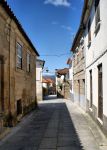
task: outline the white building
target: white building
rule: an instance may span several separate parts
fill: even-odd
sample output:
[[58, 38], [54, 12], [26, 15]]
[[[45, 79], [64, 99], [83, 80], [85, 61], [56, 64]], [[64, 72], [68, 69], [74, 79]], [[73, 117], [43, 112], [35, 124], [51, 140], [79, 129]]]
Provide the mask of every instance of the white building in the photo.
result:
[[70, 92], [71, 100], [74, 101], [74, 97], [73, 86], [73, 64], [72, 66], [73, 61], [72, 60], [73, 58], [72, 57], [67, 60], [67, 64], [69, 65], [69, 80], [70, 88]]
[[[84, 40], [84, 48], [85, 66], [83, 67], [85, 72], [85, 98], [84, 102], [86, 106], [86, 110], [98, 124], [107, 136], [107, 0], [84, 0], [84, 5], [80, 24], [79, 29], [74, 40], [73, 44], [72, 51], [78, 46], [78, 42], [81, 36], [80, 32], [81, 33]], [[74, 59], [73, 61], [74, 61], [73, 68], [75, 64], [75, 63]], [[77, 75], [77, 80], [79, 80], [79, 78]], [[76, 86], [72, 87], [75, 89]], [[76, 66], [77, 68], [77, 64], [76, 62]], [[79, 56], [78, 59], [76, 60], [79, 60]]]
[[86, 94], [87, 110], [97, 123], [98, 123], [105, 133], [107, 133], [107, 0], [85, 0], [85, 4], [82, 17], [82, 22], [85, 26], [85, 32], [84, 36], [85, 42], [86, 65]]
[[36, 89], [37, 97], [37, 101], [39, 101], [43, 99], [43, 95], [42, 86], [42, 72], [45, 62], [44, 60], [37, 59], [36, 62]]

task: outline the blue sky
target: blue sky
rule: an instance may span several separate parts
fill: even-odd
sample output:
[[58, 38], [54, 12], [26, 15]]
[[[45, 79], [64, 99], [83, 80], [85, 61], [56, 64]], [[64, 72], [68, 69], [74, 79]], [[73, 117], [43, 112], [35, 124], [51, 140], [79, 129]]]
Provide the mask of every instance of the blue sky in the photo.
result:
[[45, 67], [49, 67], [49, 71], [53, 72], [55, 70], [53, 69], [58, 69], [62, 68], [67, 67], [66, 62], [68, 57], [70, 57], [70, 49], [72, 44], [72, 40], [74, 36], [77, 31], [80, 21], [80, 18], [83, 6], [83, 0], [7, 0], [8, 3], [16, 16], [21, 23], [24, 29], [39, 53], [40, 54], [40, 58], [46, 60]]

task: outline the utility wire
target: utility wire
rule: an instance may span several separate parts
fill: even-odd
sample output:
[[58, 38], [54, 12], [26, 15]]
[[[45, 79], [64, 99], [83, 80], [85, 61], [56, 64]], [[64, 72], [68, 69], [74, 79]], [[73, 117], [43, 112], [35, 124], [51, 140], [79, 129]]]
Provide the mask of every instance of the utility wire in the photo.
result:
[[72, 53], [65, 53], [61, 54], [58, 54], [60, 55], [54, 54], [45, 54], [39, 56], [41, 56], [54, 57], [61, 57], [66, 55], [70, 55]]

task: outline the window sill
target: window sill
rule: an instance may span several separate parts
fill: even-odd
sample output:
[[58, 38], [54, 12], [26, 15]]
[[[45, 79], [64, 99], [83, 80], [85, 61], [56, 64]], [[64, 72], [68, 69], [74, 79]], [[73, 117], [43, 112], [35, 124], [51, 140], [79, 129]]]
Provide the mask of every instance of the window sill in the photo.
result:
[[103, 121], [99, 118], [97, 118], [98, 122], [102, 125], [103, 125]]

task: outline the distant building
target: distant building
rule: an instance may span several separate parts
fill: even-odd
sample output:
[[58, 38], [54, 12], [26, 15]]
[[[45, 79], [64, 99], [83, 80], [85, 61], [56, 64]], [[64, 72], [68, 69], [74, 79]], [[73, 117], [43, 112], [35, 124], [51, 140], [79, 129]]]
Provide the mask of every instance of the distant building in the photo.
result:
[[70, 98], [70, 91], [69, 76], [69, 69], [67, 68], [63, 68], [65, 69], [60, 69], [56, 70], [56, 74], [57, 78], [56, 80], [57, 92], [57, 97], [66, 98], [66, 99]]
[[29, 38], [26, 34], [21, 25], [12, 11], [5, 0], [0, 0], [0, 115], [0, 119], [2, 123], [2, 125], [6, 126], [10, 125], [14, 125], [20, 117], [21, 117], [35, 107], [36, 103], [36, 86], [35, 82], [36, 78], [35, 73], [36, 75], [36, 69], [35, 71], [36, 66], [35, 61], [37, 56], [39, 56], [38, 52], [37, 51], [34, 47]]
[[43, 77], [42, 84], [43, 82], [43, 96], [51, 95], [55, 95], [56, 93], [56, 87], [55, 80], [51, 79], [51, 77], [47, 76], [49, 77]]
[[75, 37], [75, 39], [72, 46], [71, 50], [73, 53], [73, 81], [74, 97], [74, 102], [75, 102], [81, 106], [82, 108], [86, 110], [86, 106], [85, 93], [85, 62], [84, 47], [84, 28], [82, 27], [80, 27]]
[[70, 94], [70, 98], [73, 102], [74, 101], [74, 97], [73, 86], [73, 58], [71, 57], [72, 58], [68, 58], [67, 63], [69, 66], [69, 79], [70, 91], [69, 90]]
[[42, 72], [44, 67], [45, 61], [43, 60], [37, 59], [36, 62], [36, 89], [37, 97], [37, 101], [43, 100], [43, 96], [42, 83]]

